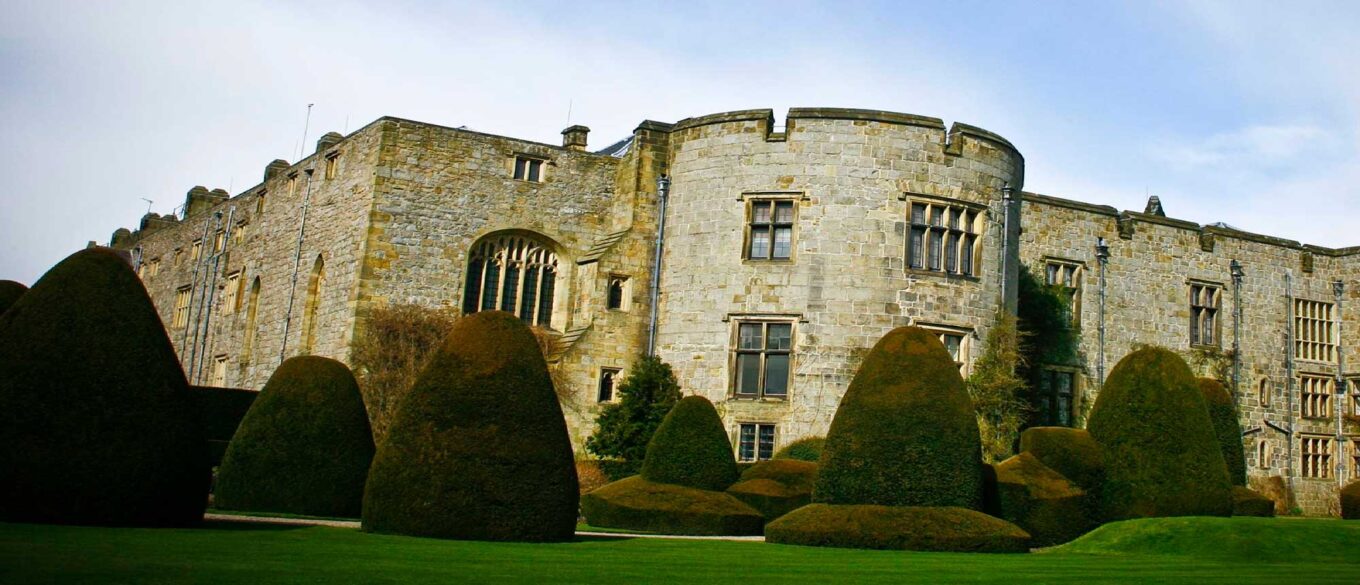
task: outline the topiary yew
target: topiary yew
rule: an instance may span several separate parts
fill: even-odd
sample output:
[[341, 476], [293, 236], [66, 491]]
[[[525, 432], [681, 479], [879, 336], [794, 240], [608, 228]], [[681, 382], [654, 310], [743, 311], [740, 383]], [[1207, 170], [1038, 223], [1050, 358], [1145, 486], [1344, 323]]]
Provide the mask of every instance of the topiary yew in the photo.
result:
[[215, 506], [221, 509], [278, 512], [319, 516], [356, 517], [361, 513], [364, 485], [374, 452], [372, 432], [360, 391], [348, 366], [325, 357], [303, 356], [284, 360], [265, 385], [231, 440], [219, 471], [215, 494]]
[[1103, 451], [1086, 430], [1063, 427], [1031, 427], [1022, 433], [1020, 439], [1020, 451], [1031, 455], [1050, 468], [1090, 493], [1098, 493], [1104, 474]]
[[1340, 490], [1341, 515], [1343, 519], [1352, 520], [1360, 520], [1360, 481], [1354, 481]]
[[721, 491], [734, 483], [738, 477], [735, 460], [720, 418], [711, 402], [700, 396], [689, 396], [680, 400], [666, 416], [649, 443], [640, 475], [648, 481], [686, 486], [704, 490]]
[[29, 288], [20, 283], [9, 280], [0, 280], [0, 315], [4, 314], [8, 308], [12, 306]]
[[811, 495], [816, 482], [817, 467], [815, 463], [792, 459], [774, 459], [757, 463], [742, 473], [741, 480], [727, 489], [728, 493], [760, 511], [768, 522], [811, 502]]
[[1228, 516], [1232, 511], [1231, 487], [1223, 457], [1204, 399], [1188, 366], [1178, 355], [1166, 349], [1150, 347], [1133, 352], [1121, 360], [1111, 372], [1092, 409], [1087, 430], [1103, 448], [1106, 473], [1100, 496], [1102, 518], [1108, 521], [1146, 517], [1199, 515]]
[[1209, 378], [1200, 378], [1196, 381], [1205, 400], [1209, 416], [1214, 428], [1215, 434], [1224, 458], [1232, 486], [1246, 486], [1246, 466], [1245, 453], [1242, 443], [1242, 433], [1236, 409], [1227, 388], [1217, 380]]
[[581, 497], [581, 510], [588, 523], [593, 526], [681, 535], [760, 535], [764, 519], [761, 513], [728, 493], [698, 489], [674, 484], [651, 482], [640, 476], [633, 476], [606, 485]]
[[0, 521], [142, 526], [185, 526], [200, 523], [206, 503], [210, 472], [203, 432], [174, 349], [152, 303], [136, 274], [122, 257], [109, 249], [91, 248], [77, 252], [56, 265], [0, 317], [0, 471]]
[[1045, 465], [1030, 453], [1023, 452], [994, 466], [996, 478], [994, 508], [998, 517], [1014, 523], [1032, 535], [1032, 546], [1049, 546], [1069, 541], [1097, 526], [1092, 498], [1084, 490], [1056, 471]]
[[877, 343], [865, 359], [841, 401], [827, 436], [813, 501], [831, 504], [872, 504], [894, 506], [955, 506], [978, 510], [981, 504], [982, 490], [981, 446], [976, 418], [957, 366], [934, 334], [918, 327], [903, 327], [889, 333]]
[[805, 461], [815, 463], [819, 462], [825, 445], [825, 437], [807, 437], [788, 444], [775, 453], [773, 459], [788, 459]]
[[538, 343], [529, 328], [509, 312], [481, 312], [459, 319], [398, 408], [384, 443], [379, 446], [370, 469], [363, 507], [363, 528], [368, 531], [463, 539], [519, 541], [559, 541], [573, 539], [578, 507], [578, 484], [566, 424]]
[[858, 505], [831, 505], [814, 503], [803, 507], [766, 525], [765, 534], [768, 542], [815, 546], [924, 551], [1016, 553], [1028, 552], [1029, 534], [1013, 524], [977, 511], [955, 507], [925, 507]]
[[203, 431], [208, 444], [211, 465], [216, 466], [220, 465], [230, 441], [259, 393], [255, 390], [202, 386], [191, 386], [189, 393], [195, 405], [203, 424]]
[[1242, 486], [1232, 486], [1233, 504], [1232, 516], [1244, 516], [1273, 517], [1275, 513], [1275, 505], [1274, 501], [1261, 494]]

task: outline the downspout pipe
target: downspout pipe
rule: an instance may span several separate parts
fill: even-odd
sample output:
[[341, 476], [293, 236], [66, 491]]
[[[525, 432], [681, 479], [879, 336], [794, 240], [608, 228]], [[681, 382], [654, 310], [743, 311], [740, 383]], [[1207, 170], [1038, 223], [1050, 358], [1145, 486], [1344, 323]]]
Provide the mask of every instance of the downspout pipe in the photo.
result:
[[1011, 270], [1011, 245], [1012, 208], [1014, 188], [1007, 183], [1002, 187], [1003, 203], [1003, 208], [1001, 262], [1001, 292], [1002, 304], [1011, 315], [1016, 314], [1016, 307], [1011, 304], [1009, 286]]
[[235, 206], [229, 209], [225, 223], [222, 250], [215, 252], [213, 260], [213, 267], [209, 276], [206, 303], [207, 310], [202, 323], [201, 349], [196, 350], [198, 354], [190, 379], [196, 384], [201, 384], [203, 380], [203, 363], [209, 351], [210, 346], [209, 341], [212, 332], [211, 327], [212, 308], [216, 290], [215, 281], [221, 270], [221, 259], [227, 252], [230, 246], [232, 238], [231, 229], [234, 220]]
[[[181, 366], [191, 366], [193, 362], [192, 349], [189, 345], [190, 328], [187, 320], [188, 316], [193, 314], [193, 302], [198, 286], [199, 271], [204, 259], [201, 257], [193, 261], [195, 266], [192, 272], [189, 303], [186, 309], [186, 320], [181, 337]], [[202, 234], [199, 240], [201, 249], [202, 242], [206, 239], [212, 224], [211, 219], [205, 219]]]
[[650, 303], [650, 319], [648, 333], [647, 356], [655, 356], [655, 341], [658, 321], [659, 283], [662, 265], [668, 196], [671, 182], [670, 178], [663, 174], [657, 180], [657, 190], [659, 205], [658, 229], [655, 244], [653, 268], [651, 278]]
[[[206, 268], [211, 256], [203, 251], [210, 246], [215, 246], [215, 242], [208, 242], [208, 235], [213, 232], [210, 228], [216, 229], [221, 227], [222, 217], [221, 211], [215, 211], [213, 215], [213, 220], [205, 220], [205, 224], [203, 237], [199, 241], [199, 259], [195, 265], [194, 278], [190, 296], [190, 313], [193, 317], [192, 322], [193, 332], [192, 343], [189, 349], [189, 361], [186, 373], [189, 379], [193, 380], [193, 373], [198, 360], [198, 352], [202, 330], [201, 326], [208, 293], [205, 287], [198, 295], [199, 302], [195, 311], [193, 300], [200, 284], [200, 268]], [[202, 276], [203, 281], [207, 280], [209, 275], [205, 272]], [[186, 340], [188, 328], [186, 323]]]
[[1106, 326], [1105, 322], [1106, 304], [1106, 269], [1109, 257], [1109, 247], [1104, 238], [1098, 238], [1096, 248], [1099, 273], [1099, 307], [1098, 330], [1097, 391], [1103, 388], [1103, 384], [1105, 377], [1105, 348]]
[[1243, 314], [1241, 299], [1241, 287], [1244, 274], [1242, 265], [1234, 258], [1230, 263], [1230, 269], [1233, 286], [1234, 304], [1232, 378], [1233, 389], [1232, 400], [1236, 406], [1240, 400], [1240, 381], [1241, 353], [1240, 337]]
[[295, 249], [294, 265], [291, 278], [287, 305], [280, 348], [279, 359], [280, 365], [285, 358], [292, 313], [295, 302], [295, 293], [298, 276], [307, 219], [314, 167], [303, 170], [307, 176], [307, 182], [304, 192], [304, 197], [300, 211], [300, 218]]
[[[1342, 318], [1344, 287], [1344, 281], [1337, 280], [1332, 283], [1336, 310], [1334, 314], [1334, 329], [1335, 337], [1331, 340], [1337, 348], [1337, 369], [1335, 383], [1335, 390], [1336, 448], [1335, 452], [1344, 455], [1346, 446], [1343, 422], [1347, 396], [1346, 380], [1344, 376], [1345, 368], [1344, 349], [1341, 343], [1342, 338], [1341, 329], [1344, 322]], [[1347, 466], [1345, 457], [1337, 457], [1335, 473], [1339, 489], [1346, 485], [1345, 472]]]
[[1287, 471], [1288, 487], [1290, 498], [1295, 496], [1294, 444], [1295, 415], [1294, 394], [1294, 348], [1295, 342], [1294, 323], [1295, 319], [1292, 289], [1292, 271], [1286, 270], [1285, 275], [1285, 298], [1287, 306], [1287, 320], [1286, 324], [1287, 340], [1285, 349], [1286, 359], [1286, 395], [1288, 412], [1287, 417], [1288, 423], [1286, 427], [1287, 449]]

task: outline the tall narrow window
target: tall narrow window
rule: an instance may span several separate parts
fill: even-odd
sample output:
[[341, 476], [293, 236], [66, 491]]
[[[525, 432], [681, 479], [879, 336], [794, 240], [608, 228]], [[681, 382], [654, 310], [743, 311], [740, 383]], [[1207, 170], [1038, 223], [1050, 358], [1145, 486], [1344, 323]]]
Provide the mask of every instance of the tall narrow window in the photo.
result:
[[302, 354], [310, 354], [314, 351], [321, 298], [322, 294], [325, 289], [325, 271], [323, 258], [319, 254], [314, 263], [309, 282], [303, 318], [303, 335]]
[[175, 304], [172, 322], [172, 326], [176, 328], [182, 328], [187, 326], [191, 293], [191, 287], [186, 285], [176, 290]]
[[751, 199], [749, 209], [749, 219], [747, 227], [747, 259], [756, 260], [787, 260], [791, 258], [795, 209], [795, 202], [791, 200], [763, 199]]
[[242, 284], [241, 275], [241, 271], [238, 270], [227, 275], [226, 282], [223, 290], [222, 303], [221, 307], [224, 314], [232, 314], [237, 312], [240, 308], [239, 303], [241, 297], [240, 292]]
[[1256, 451], [1257, 459], [1257, 467], [1261, 469], [1269, 469], [1271, 466], [1271, 457], [1272, 451], [1269, 443], [1266, 439], [1262, 439], [1258, 442]]
[[1333, 303], [1295, 299], [1294, 304], [1294, 325], [1295, 359], [1334, 363], [1336, 354], [1334, 338]]
[[191, 246], [190, 261], [198, 261], [202, 256], [202, 251], [203, 243], [201, 239], [195, 239]]
[[244, 243], [247, 222], [239, 222], [232, 231], [232, 241], [233, 245], [239, 246]]
[[292, 197], [297, 195], [298, 181], [298, 177], [297, 173], [293, 173], [288, 176], [287, 187], [288, 196]]
[[226, 243], [226, 233], [224, 229], [217, 229], [214, 235], [212, 254], [218, 254], [224, 251]]
[[976, 276], [979, 226], [982, 217], [978, 209], [959, 203], [932, 200], [911, 201], [908, 215], [909, 231], [907, 241], [907, 265], [910, 269], [934, 271], [965, 276]]
[[1350, 379], [1348, 382], [1350, 393], [1350, 403], [1349, 414], [1354, 417], [1360, 417], [1360, 379]]
[[255, 215], [264, 215], [266, 208], [266, 192], [262, 190], [259, 193], [255, 203]]
[[736, 373], [735, 394], [740, 397], [771, 397], [782, 398], [787, 395], [789, 383], [792, 339], [792, 322], [740, 322], [738, 326], [738, 339], [735, 361]]
[[469, 314], [485, 310], [503, 310], [517, 315], [528, 324], [550, 328], [554, 301], [558, 262], [557, 256], [544, 245], [531, 237], [520, 235], [502, 235], [487, 238], [474, 244], [470, 256], [464, 285], [463, 312]]
[[738, 460], [744, 462], [762, 461], [771, 459], [774, 451], [775, 437], [775, 425], [763, 423], [741, 423], [739, 427], [738, 448]]
[[245, 359], [249, 359], [252, 352], [256, 335], [257, 319], [261, 284], [258, 276], [253, 281], [249, 290], [246, 308], [247, 317], [242, 348], [242, 354]]
[[335, 178], [338, 170], [338, 153], [333, 153], [325, 158], [324, 178], [328, 180]]
[[1268, 408], [1271, 406], [1272, 390], [1268, 378], [1264, 378], [1260, 380], [1258, 387], [1258, 402], [1262, 408]]
[[1352, 465], [1351, 478], [1354, 479], [1360, 478], [1360, 437], [1351, 438], [1351, 449]]
[[1318, 376], [1302, 375], [1300, 379], [1301, 401], [1301, 415], [1305, 418], [1328, 418], [1332, 415], [1331, 398], [1334, 391], [1333, 379], [1326, 376]]
[[224, 354], [215, 356], [212, 363], [211, 373], [209, 381], [209, 386], [218, 387], [225, 387], [226, 383], [227, 368], [228, 362], [228, 356]]
[[1046, 368], [1040, 371], [1039, 392], [1035, 406], [1037, 411], [1036, 415], [1044, 426], [1072, 426], [1075, 406], [1074, 396], [1076, 383], [1076, 371], [1065, 369]]
[[1077, 262], [1058, 260], [1047, 260], [1045, 267], [1045, 278], [1046, 284], [1062, 292], [1066, 298], [1068, 312], [1066, 316], [1073, 326], [1079, 326], [1081, 310], [1081, 289], [1083, 268], [1081, 264]]
[[1331, 437], [1313, 437], [1305, 436], [1300, 438], [1302, 455], [1301, 466], [1301, 475], [1306, 478], [1322, 479], [1329, 478], [1331, 470], [1332, 441]]
[[532, 182], [542, 182], [543, 178], [542, 168], [544, 161], [540, 159], [532, 158], [524, 156], [516, 156], [514, 160], [513, 179], [522, 180]]
[[1218, 333], [1218, 317], [1221, 300], [1221, 287], [1215, 285], [1199, 283], [1191, 283], [1190, 288], [1190, 321], [1189, 326], [1191, 346], [1216, 346], [1220, 345]]
[[597, 394], [597, 401], [603, 403], [613, 401], [614, 397], [616, 383], [621, 370], [617, 368], [601, 368]]
[[610, 276], [608, 285], [606, 306], [608, 310], [628, 310], [628, 305], [627, 290], [628, 278], [624, 276]]

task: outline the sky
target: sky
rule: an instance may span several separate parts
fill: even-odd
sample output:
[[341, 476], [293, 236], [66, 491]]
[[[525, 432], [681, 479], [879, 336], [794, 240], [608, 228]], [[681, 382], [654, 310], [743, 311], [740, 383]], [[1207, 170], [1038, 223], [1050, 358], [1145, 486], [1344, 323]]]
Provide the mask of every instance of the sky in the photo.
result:
[[1360, 2], [1153, 2], [1020, 1], [892, 2], [611, 2], [249, 1], [100, 2], [0, 0], [0, 278], [31, 284], [50, 266], [92, 240], [104, 244], [118, 227], [135, 228], [144, 212], [170, 213], [195, 184], [239, 193], [260, 182], [265, 164], [276, 158], [296, 161], [306, 127], [306, 152], [325, 131], [349, 132], [387, 115], [556, 144], [567, 124], [587, 124], [596, 149], [626, 136], [644, 119], [665, 121], [737, 109], [773, 108], [781, 120], [789, 107], [851, 107], [906, 112], [974, 124], [1005, 136], [1026, 155], [1026, 191], [1142, 211], [1148, 195], [1158, 195], [1170, 216], [1202, 223], [1225, 222], [1238, 228], [1335, 248], [1360, 244], [1360, 130]]

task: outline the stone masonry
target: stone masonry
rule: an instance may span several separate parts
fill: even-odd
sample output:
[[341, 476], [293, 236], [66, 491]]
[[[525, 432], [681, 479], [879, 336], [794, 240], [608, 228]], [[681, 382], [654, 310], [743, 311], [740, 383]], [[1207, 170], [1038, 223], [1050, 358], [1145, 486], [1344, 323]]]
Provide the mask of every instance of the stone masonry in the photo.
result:
[[[1180, 350], [1203, 374], [1222, 374], [1240, 345], [1236, 392], [1253, 486], [1285, 485], [1306, 514], [1333, 514], [1337, 485], [1360, 473], [1360, 395], [1352, 395], [1353, 355], [1360, 248], [1333, 249], [1167, 218], [1158, 204], [1140, 213], [1023, 192], [1024, 158], [1007, 140], [977, 127], [909, 114], [828, 108], [795, 108], [779, 130], [769, 109], [728, 112], [667, 123], [643, 121], [628, 139], [596, 153], [586, 149], [589, 128], [572, 126], [558, 146], [387, 117], [344, 136], [329, 132], [301, 162], [270, 162], [261, 183], [235, 195], [195, 186], [178, 214], [145, 216], [137, 231], [115, 231], [110, 245], [130, 251], [194, 383], [260, 388], [283, 357], [309, 353], [345, 360], [369, 310], [382, 305], [413, 304], [464, 311], [478, 245], [507, 236], [533, 242], [555, 257], [551, 301], [538, 324], [559, 340], [549, 361], [572, 398], [564, 404], [573, 441], [579, 449], [600, 410], [597, 390], [605, 371], [626, 370], [649, 349], [654, 252], [660, 220], [659, 178], [670, 180], [653, 350], [674, 368], [686, 393], [702, 394], [716, 403], [737, 447], [744, 427], [772, 434], [774, 446], [825, 433], [841, 396], [865, 352], [889, 329], [910, 324], [925, 326], [954, 341], [965, 374], [1000, 310], [1014, 307], [1020, 262], [1041, 278], [1049, 262], [1075, 267], [1081, 346], [1077, 363], [1045, 365], [1074, 373], [1073, 420], [1079, 426], [1100, 385], [1099, 372], [1142, 343]], [[743, 330], [790, 331], [787, 346], [760, 359], [787, 360], [789, 375], [782, 392], [738, 393]], [[1212, 340], [1191, 346], [1191, 286], [1216, 290]], [[781, 206], [783, 253], [757, 258], [761, 206]], [[1109, 247], [1104, 283], [1104, 349], [1100, 348], [1100, 237]], [[929, 244], [949, 250], [936, 267], [912, 258]], [[1294, 338], [1297, 309], [1330, 313], [1301, 322], [1306, 338]], [[611, 284], [624, 296], [617, 309], [609, 306]], [[1291, 348], [1291, 341], [1308, 341], [1305, 358]], [[1234, 260], [1243, 268], [1239, 287], [1229, 269]], [[1315, 392], [1322, 380], [1330, 394], [1324, 402]]]

